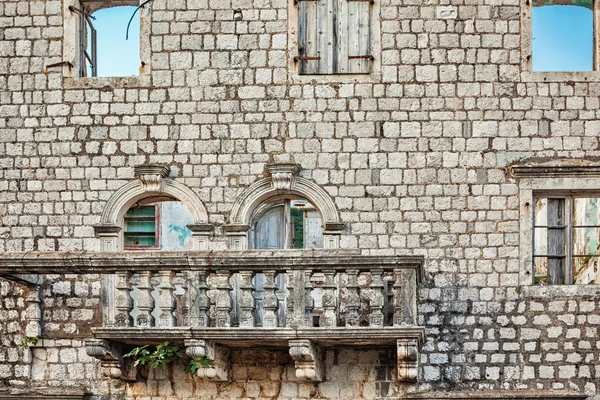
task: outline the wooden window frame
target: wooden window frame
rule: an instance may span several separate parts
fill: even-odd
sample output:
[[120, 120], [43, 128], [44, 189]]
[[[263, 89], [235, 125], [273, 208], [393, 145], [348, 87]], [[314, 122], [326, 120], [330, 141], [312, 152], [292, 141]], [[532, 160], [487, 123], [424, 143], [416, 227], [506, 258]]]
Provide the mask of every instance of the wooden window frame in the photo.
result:
[[[563, 259], [563, 282], [559, 283], [548, 283], [548, 285], [581, 285], [573, 282], [574, 279], [573, 262], [574, 257], [579, 257], [592, 256], [588, 254], [574, 254], [574, 248], [573, 235], [576, 229], [588, 227], [595, 227], [600, 229], [600, 225], [580, 226], [574, 225], [573, 218], [575, 210], [575, 199], [582, 198], [600, 198], [600, 193], [596, 192], [588, 192], [564, 194], [551, 193], [534, 193], [532, 208], [532, 221], [531, 250], [532, 254], [531, 261], [532, 283], [536, 286], [535, 269], [535, 262], [536, 258], [551, 257]], [[535, 219], [535, 203], [537, 199], [556, 199], [564, 201], [563, 212], [564, 222], [559, 226], [537, 225]], [[536, 254], [535, 250], [536, 228], [555, 229], [562, 229], [564, 233], [564, 241], [562, 255]], [[548, 268], [547, 276], [550, 277], [550, 268]]]
[[155, 246], [127, 246], [126, 243], [125, 237], [128, 232], [126, 230], [126, 222], [127, 218], [124, 214], [123, 221], [123, 248], [126, 250], [155, 250], [161, 248], [160, 241], [160, 203], [154, 204], [146, 204], [140, 207], [155, 207], [155, 219], [154, 217], [155, 225]]

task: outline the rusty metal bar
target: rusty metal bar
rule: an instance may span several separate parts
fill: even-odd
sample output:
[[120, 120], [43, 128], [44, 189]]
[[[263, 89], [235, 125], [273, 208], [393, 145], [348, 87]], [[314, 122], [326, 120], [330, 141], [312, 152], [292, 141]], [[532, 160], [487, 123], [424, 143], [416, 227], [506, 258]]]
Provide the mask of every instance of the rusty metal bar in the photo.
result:
[[294, 0], [294, 5], [298, 5], [299, 2], [318, 2], [321, 0]]
[[374, 60], [374, 56], [370, 55], [358, 55], [356, 56], [348, 56], [348, 59], [363, 59]]
[[297, 56], [293, 58], [295, 62], [299, 61], [312, 60], [320, 60], [320, 57], [308, 56]]
[[61, 66], [65, 66], [65, 65], [71, 68], [73, 67], [72, 63], [68, 61], [63, 61], [55, 63], [48, 65], [47, 65], [45, 69], [47, 70], [50, 68]]
[[71, 5], [71, 6], [68, 7], [69, 11], [81, 14], [85, 16], [87, 18], [96, 19], [92, 15], [81, 9], [75, 7]]
[[[349, 2], [369, 2], [370, 4], [374, 4], [374, 0], [346, 0]], [[307, 0], [303, 0], [305, 1]]]

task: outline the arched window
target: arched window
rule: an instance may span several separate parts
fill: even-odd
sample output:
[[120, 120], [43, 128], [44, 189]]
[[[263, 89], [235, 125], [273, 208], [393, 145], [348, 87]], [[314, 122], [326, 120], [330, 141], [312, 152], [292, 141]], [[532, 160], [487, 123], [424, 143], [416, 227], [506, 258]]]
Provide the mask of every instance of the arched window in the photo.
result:
[[249, 247], [253, 249], [304, 249], [323, 248], [323, 240], [322, 219], [318, 210], [309, 201], [298, 198], [283, 198], [264, 204], [256, 210], [250, 232], [250, 242]]
[[267, 164], [269, 176], [256, 182], [245, 190], [235, 201], [230, 216], [230, 223], [223, 226], [224, 233], [230, 237], [230, 250], [258, 249], [311, 249], [320, 248], [331, 249], [339, 247], [339, 238], [344, 228], [335, 204], [327, 192], [317, 184], [298, 175], [300, 168], [298, 164]]

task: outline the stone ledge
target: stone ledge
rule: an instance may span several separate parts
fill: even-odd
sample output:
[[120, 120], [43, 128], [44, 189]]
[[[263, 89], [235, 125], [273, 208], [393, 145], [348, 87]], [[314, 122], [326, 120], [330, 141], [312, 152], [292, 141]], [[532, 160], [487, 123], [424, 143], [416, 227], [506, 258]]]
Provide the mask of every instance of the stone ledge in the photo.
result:
[[397, 346], [397, 339], [413, 339], [422, 344], [425, 336], [425, 328], [417, 326], [407, 326], [405, 327], [387, 327], [381, 328], [359, 327], [312, 328], [302, 329], [278, 328], [206, 328], [202, 329], [189, 327], [173, 328], [119, 328], [109, 327], [92, 329], [95, 338], [122, 342], [133, 345], [159, 343], [167, 340], [181, 342], [192, 339], [208, 340], [234, 348], [260, 347], [279, 348], [287, 348], [289, 340], [297, 340], [304, 339], [311, 340], [323, 347], [358, 346]]
[[196, 251], [178, 252], [54, 252], [30, 252], [4, 253], [0, 261], [0, 275], [9, 278], [13, 274], [67, 274], [114, 273], [120, 271], [159, 271], [168, 268], [174, 270], [226, 270], [235, 271], [244, 270], [261, 272], [266, 269], [287, 270], [311, 270], [328, 269], [338, 271], [346, 271], [353, 268], [365, 271], [375, 268], [394, 269], [414, 269], [417, 273], [417, 285], [424, 280], [424, 258], [420, 256], [378, 256], [362, 255], [356, 251], [338, 250], [278, 250], [272, 251], [252, 250], [242, 251], [201, 252]]
[[436, 391], [413, 393], [406, 394], [404, 398], [415, 400], [419, 399], [438, 400], [484, 400], [497, 399], [520, 400], [542, 400], [577, 399], [584, 400], [588, 398], [588, 395], [579, 393], [550, 391], [519, 391], [488, 390], [484, 391], [466, 391], [444, 392], [434, 392]]
[[54, 400], [58, 399], [65, 400], [80, 400], [84, 399], [86, 395], [83, 391], [74, 389], [48, 388], [21, 389], [13, 388], [9, 388], [7, 389], [0, 389], [0, 400], [12, 400], [16, 399], [29, 400]]

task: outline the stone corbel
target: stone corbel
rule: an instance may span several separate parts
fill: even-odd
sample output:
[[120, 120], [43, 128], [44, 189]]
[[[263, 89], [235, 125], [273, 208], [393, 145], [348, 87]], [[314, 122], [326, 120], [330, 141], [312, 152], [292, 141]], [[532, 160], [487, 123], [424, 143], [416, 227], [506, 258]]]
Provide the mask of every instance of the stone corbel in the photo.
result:
[[134, 381], [136, 380], [137, 368], [133, 366], [133, 363], [123, 358], [123, 352], [121, 346], [115, 343], [102, 339], [85, 339], [86, 353], [90, 356], [96, 358], [101, 361], [101, 365], [104, 377]]
[[101, 247], [102, 251], [111, 252], [120, 250], [120, 237], [121, 227], [114, 225], [102, 224], [104, 225], [95, 225], [94, 228], [96, 236], [100, 239], [101, 243]]
[[300, 170], [299, 164], [285, 164], [269, 164], [266, 166], [268, 170], [272, 180], [272, 185], [275, 190], [280, 191], [289, 191], [293, 189], [295, 185], [295, 178]]
[[193, 224], [191, 225], [187, 225], [187, 228], [192, 232], [193, 242], [193, 250], [200, 251], [209, 251], [208, 247], [209, 239], [213, 229], [213, 225], [209, 224]]
[[323, 365], [321, 355], [321, 348], [311, 340], [301, 339], [299, 340], [289, 340], [289, 353], [295, 363], [296, 375], [299, 379], [304, 379], [318, 382], [323, 380]]
[[418, 382], [418, 369], [419, 367], [418, 362], [419, 354], [418, 339], [397, 339], [397, 359], [398, 381], [401, 382]]
[[143, 190], [147, 192], [163, 192], [164, 179], [168, 176], [169, 172], [169, 168], [161, 165], [151, 164], [145, 164], [134, 167], [135, 177], [139, 179], [142, 185]]
[[191, 358], [205, 358], [210, 360], [210, 367], [202, 368], [198, 368], [197, 375], [202, 378], [214, 381], [230, 381], [230, 350], [226, 347], [222, 346], [210, 341], [191, 339], [189, 340], [185, 340], [184, 344], [186, 347], [186, 354]]

